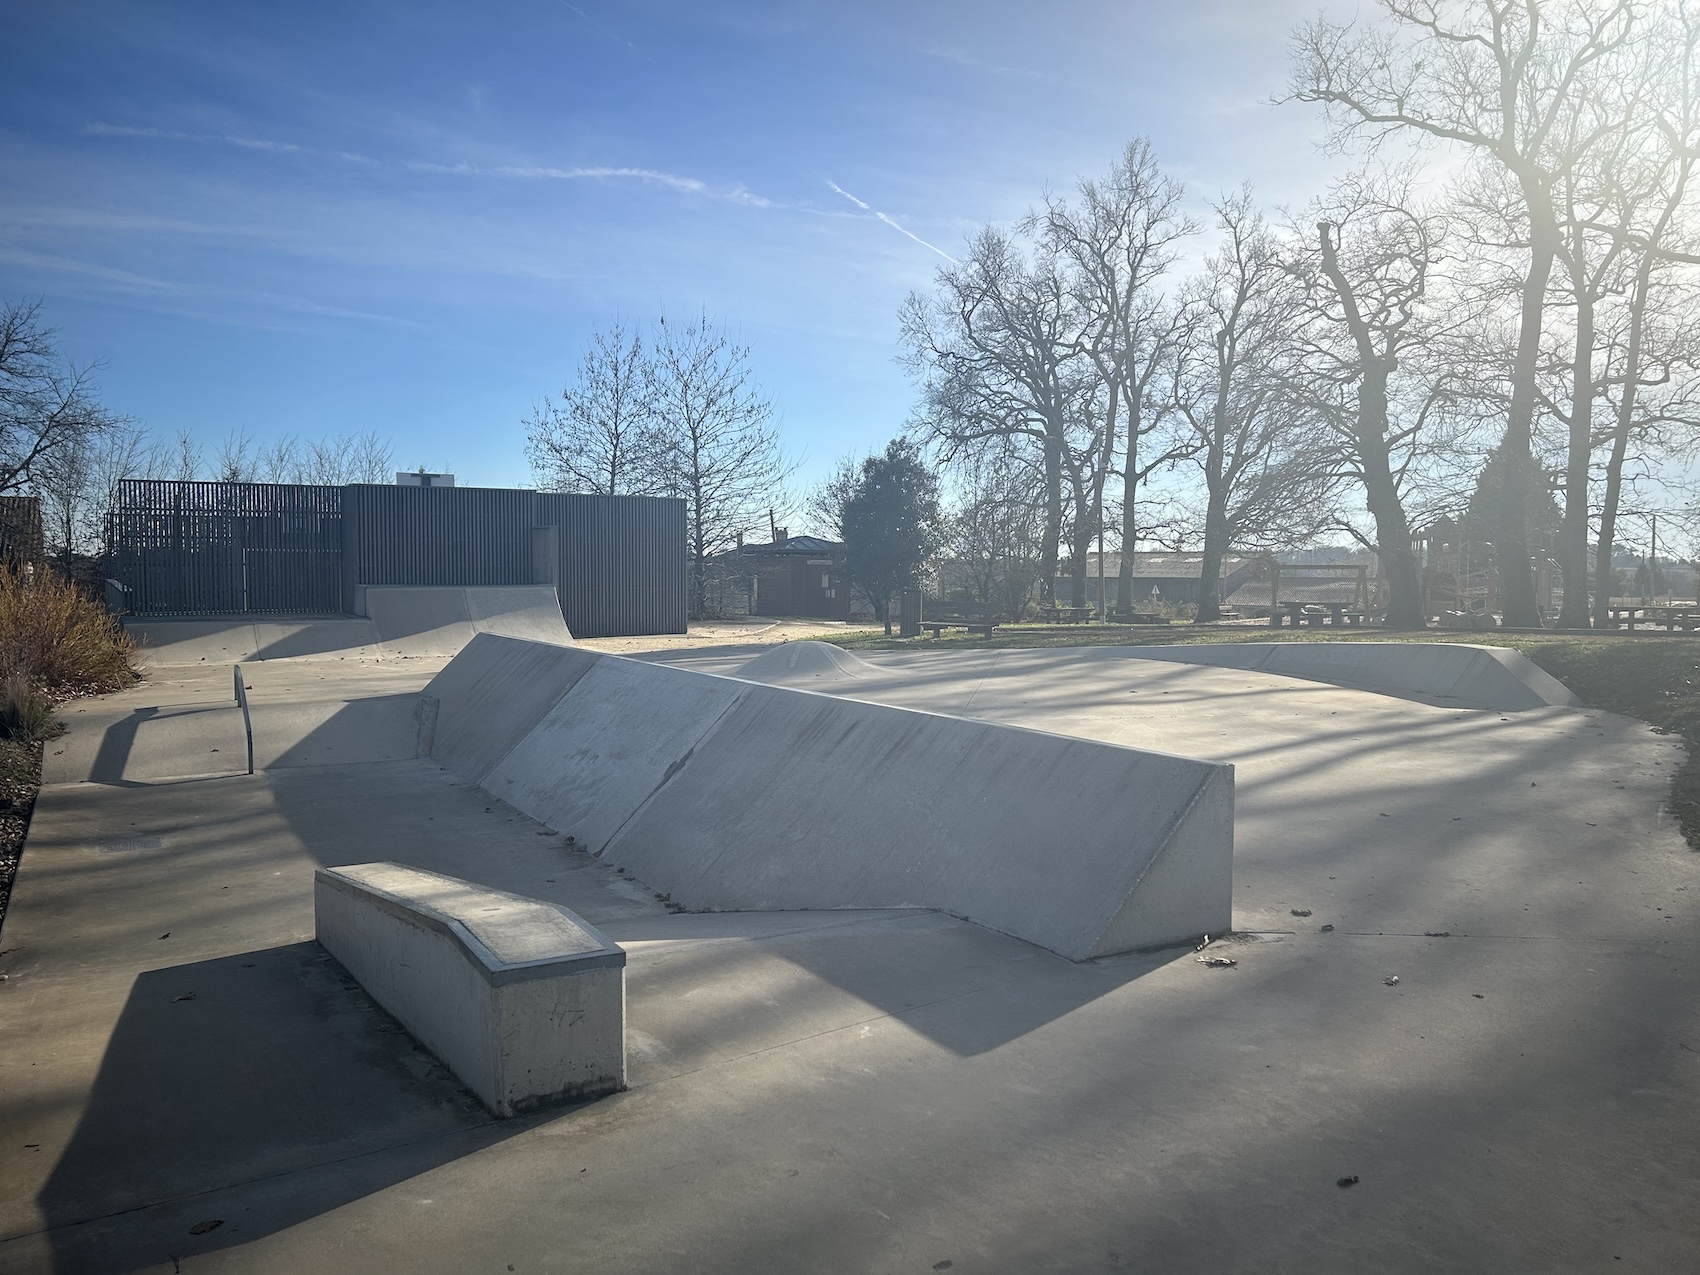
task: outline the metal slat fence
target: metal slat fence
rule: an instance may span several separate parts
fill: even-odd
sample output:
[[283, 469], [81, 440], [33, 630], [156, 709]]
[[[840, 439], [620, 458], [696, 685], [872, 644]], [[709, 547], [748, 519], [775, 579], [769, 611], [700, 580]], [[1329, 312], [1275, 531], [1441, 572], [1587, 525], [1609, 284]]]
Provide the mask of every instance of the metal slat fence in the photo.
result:
[[109, 574], [129, 587], [132, 607], [139, 615], [202, 614], [227, 612], [336, 613], [342, 609], [342, 488], [328, 486], [131, 480], [120, 482], [111, 517]]

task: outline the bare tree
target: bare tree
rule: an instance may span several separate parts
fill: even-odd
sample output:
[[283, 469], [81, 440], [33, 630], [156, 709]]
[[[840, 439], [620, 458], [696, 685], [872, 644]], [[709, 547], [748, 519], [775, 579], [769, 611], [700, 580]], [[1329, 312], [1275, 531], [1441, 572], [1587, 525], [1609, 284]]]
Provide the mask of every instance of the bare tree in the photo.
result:
[[373, 431], [358, 434], [336, 435], [301, 443], [295, 481], [319, 485], [381, 484], [393, 481], [393, 451], [389, 441]]
[[84, 435], [49, 453], [32, 479], [32, 488], [42, 499], [43, 519], [51, 545], [60, 552], [68, 568], [74, 556], [96, 554], [103, 550], [119, 481], [146, 476], [154, 455], [146, 430], [129, 420], [118, 420], [101, 432]]
[[1406, 478], [1428, 441], [1445, 386], [1431, 382], [1419, 388], [1414, 401], [1398, 392], [1396, 378], [1412, 379], [1407, 351], [1417, 352], [1435, 336], [1428, 291], [1439, 254], [1440, 223], [1416, 207], [1409, 181], [1400, 175], [1376, 181], [1359, 175], [1341, 182], [1315, 209], [1314, 238], [1301, 229], [1293, 233], [1299, 245], [1288, 267], [1301, 286], [1310, 318], [1295, 387], [1328, 422], [1340, 448], [1339, 472], [1359, 484], [1374, 526], [1373, 548], [1389, 590], [1386, 624], [1396, 628], [1422, 628], [1426, 622], [1421, 578], [1403, 493]]
[[1520, 289], [1518, 326], [1505, 434], [1501, 450], [1507, 472], [1497, 545], [1504, 612], [1509, 624], [1539, 626], [1527, 538], [1527, 506], [1535, 477], [1532, 450], [1542, 329], [1549, 283], [1562, 242], [1554, 186], [1616, 121], [1601, 121], [1586, 135], [1566, 130], [1597, 84], [1600, 66], [1630, 41], [1638, 6], [1631, 0], [1381, 0], [1389, 25], [1361, 28], [1320, 18], [1296, 33], [1291, 98], [1325, 105], [1336, 126], [1336, 142], [1359, 136], [1375, 143], [1397, 132], [1459, 146], [1506, 174], [1517, 194], [1527, 253]]
[[1161, 427], [1160, 414], [1149, 410], [1148, 395], [1173, 351], [1179, 327], [1175, 308], [1167, 304], [1158, 285], [1175, 260], [1178, 243], [1199, 231], [1196, 223], [1183, 211], [1184, 185], [1162, 174], [1145, 138], [1130, 140], [1104, 180], [1080, 182], [1078, 207], [1062, 199], [1048, 199], [1044, 215], [1031, 219], [1050, 247], [1072, 266], [1070, 284], [1080, 311], [1081, 330], [1075, 340], [1093, 364], [1104, 387], [1094, 400], [1102, 415], [1093, 439], [1101, 456], [1092, 469], [1091, 520], [1099, 529], [1100, 566], [1102, 570], [1104, 480], [1112, 472], [1118, 447], [1122, 457], [1120, 541], [1123, 548], [1117, 594], [1125, 611], [1130, 605], [1139, 485], [1151, 472], [1179, 457], [1166, 448], [1141, 461], [1141, 443]]
[[958, 574], [972, 601], [1014, 623], [1024, 618], [1040, 575], [1041, 510], [1040, 477], [1020, 456], [1007, 449], [987, 449], [958, 467], [962, 490], [948, 517], [944, 547], [953, 573]]
[[[1063, 483], [1070, 482], [1074, 493], [1076, 532], [1090, 542], [1093, 526], [1090, 485], [1100, 468], [1100, 439], [1090, 436], [1096, 414], [1089, 402], [1099, 383], [1079, 341], [1079, 307], [1058, 256], [1044, 251], [1030, 262], [1012, 238], [989, 227], [977, 234], [963, 263], [940, 269], [934, 297], [911, 294], [902, 311], [906, 364], [921, 383], [923, 401], [915, 432], [937, 447], [945, 465], [995, 439], [1026, 445], [1038, 453], [1044, 492], [1041, 579], [1042, 601], [1052, 602], [1065, 520]], [[1083, 563], [1077, 565], [1083, 590]]]
[[203, 467], [203, 448], [188, 430], [179, 428], [175, 433], [171, 442], [158, 448], [152, 457], [151, 476], [180, 481], [196, 481], [202, 479]]
[[527, 426], [527, 455], [545, 489], [614, 495], [652, 493], [656, 477], [653, 378], [640, 334], [617, 319], [607, 330], [593, 335], [574, 380], [563, 389], [558, 401], [550, 400], [535, 408]]
[[79, 367], [62, 357], [56, 344], [57, 331], [43, 323], [40, 302], [16, 301], [0, 306], [0, 493], [26, 488], [57, 451], [77, 446], [115, 427], [117, 419], [99, 403], [94, 379], [100, 365], [93, 363]]
[[784, 460], [772, 422], [773, 408], [755, 383], [747, 348], [734, 342], [705, 316], [682, 323], [662, 318], [656, 325], [646, 377], [654, 424], [656, 492], [686, 501], [687, 555], [690, 566], [690, 614], [697, 619], [707, 613], [708, 575], [715, 557], [734, 546], [740, 534], [759, 523], [765, 511], [775, 504], [792, 467]]
[[1172, 379], [1171, 402], [1193, 435], [1193, 460], [1204, 488], [1203, 544], [1197, 619], [1203, 623], [1219, 618], [1221, 561], [1235, 544], [1267, 547], [1302, 538], [1320, 524], [1330, 476], [1314, 437], [1315, 414], [1286, 390], [1284, 361], [1290, 357], [1298, 323], [1298, 303], [1279, 256], [1277, 244], [1246, 190], [1216, 205], [1223, 242], [1183, 292], [1187, 316]]

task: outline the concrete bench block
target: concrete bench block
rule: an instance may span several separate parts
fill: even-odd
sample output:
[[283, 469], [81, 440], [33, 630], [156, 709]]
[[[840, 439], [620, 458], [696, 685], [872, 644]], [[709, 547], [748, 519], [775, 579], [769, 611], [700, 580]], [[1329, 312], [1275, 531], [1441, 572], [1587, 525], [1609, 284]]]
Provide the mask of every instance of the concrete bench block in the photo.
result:
[[549, 1104], [598, 1096], [624, 1089], [624, 951], [564, 907], [389, 862], [317, 869], [314, 882], [317, 939], [383, 1008], [396, 1018], [498, 1116], [508, 1116]]

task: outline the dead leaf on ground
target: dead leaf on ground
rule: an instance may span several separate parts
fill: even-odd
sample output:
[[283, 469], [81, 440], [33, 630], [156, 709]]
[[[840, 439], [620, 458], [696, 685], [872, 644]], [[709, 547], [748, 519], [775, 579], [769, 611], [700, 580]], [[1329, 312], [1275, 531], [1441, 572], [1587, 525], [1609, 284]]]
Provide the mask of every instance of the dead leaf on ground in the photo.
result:
[[222, 1219], [212, 1219], [200, 1222], [194, 1225], [188, 1230], [191, 1235], [200, 1235], [209, 1233], [224, 1224]]

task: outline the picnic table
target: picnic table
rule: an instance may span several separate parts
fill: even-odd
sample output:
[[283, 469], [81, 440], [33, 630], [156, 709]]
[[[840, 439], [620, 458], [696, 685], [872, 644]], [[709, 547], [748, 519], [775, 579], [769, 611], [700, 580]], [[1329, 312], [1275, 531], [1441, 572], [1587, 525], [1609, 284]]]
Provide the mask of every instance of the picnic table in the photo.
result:
[[1271, 611], [1270, 627], [1282, 627], [1284, 622], [1295, 629], [1307, 623], [1312, 627], [1321, 627], [1326, 622], [1335, 627], [1345, 626], [1358, 627], [1368, 619], [1367, 613], [1354, 609], [1353, 603], [1288, 601], [1277, 604]]
[[1638, 623], [1647, 627], [1691, 632], [1700, 627], [1700, 606], [1647, 604], [1649, 605], [1615, 606], [1606, 608], [1611, 628], [1621, 626], [1634, 631]]

